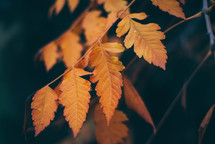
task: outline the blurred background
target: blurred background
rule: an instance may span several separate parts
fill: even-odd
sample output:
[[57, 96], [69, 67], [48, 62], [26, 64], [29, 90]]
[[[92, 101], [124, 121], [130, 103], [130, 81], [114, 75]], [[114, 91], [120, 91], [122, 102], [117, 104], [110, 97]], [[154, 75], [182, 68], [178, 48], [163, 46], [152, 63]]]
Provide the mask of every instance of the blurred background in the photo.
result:
[[[34, 61], [34, 57], [38, 50], [46, 44], [56, 38], [66, 30], [79, 15], [88, 5], [90, 1], [84, 0], [80, 0], [80, 3], [74, 13], [70, 13], [67, 4], [59, 15], [48, 19], [48, 10], [55, 0], [37, 0], [33, 1], [25, 0], [0, 0], [0, 144], [51, 143], [74, 143], [71, 130], [68, 125], [64, 120], [59, 121], [62, 117], [62, 107], [57, 111], [55, 121], [47, 128], [35, 139], [31, 120], [30, 118], [27, 132], [28, 142], [24, 139], [23, 128], [26, 98], [37, 90], [55, 78], [65, 70], [64, 65], [60, 64], [56, 65], [50, 72], [46, 72], [43, 62]], [[206, 54], [209, 47], [209, 41], [206, 29], [204, 18], [200, 17], [186, 22], [167, 33], [166, 38], [163, 42], [166, 47], [168, 56], [168, 60], [165, 71], [153, 65], [151, 65], [142, 59], [138, 59], [129, 69], [127, 75], [132, 82], [144, 101], [150, 112], [156, 126], [183, 85], [185, 81], [191, 74]], [[208, 110], [215, 102], [215, 70], [214, 59], [212, 56], [205, 64], [197, 74], [187, 88], [186, 99], [186, 109], [183, 108], [180, 99], [154, 139], [153, 144], [194, 144], [198, 143], [198, 129], [201, 122]], [[133, 143], [137, 144], [146, 142], [152, 132], [151, 126], [142, 119], [133, 111], [127, 108], [122, 97], [120, 101], [119, 109], [125, 112], [129, 119], [127, 123], [129, 130], [129, 135], [125, 143]], [[131, 7], [131, 12], [140, 12], [144, 11], [149, 17], [145, 22], [154, 22], [159, 24], [163, 31], [181, 20], [164, 12], [153, 6], [150, 0], [137, 0]], [[95, 143], [94, 126], [90, 112], [89, 117], [83, 128], [78, 140], [75, 141], [78, 143]], [[191, 16], [200, 11], [202, 7], [202, 0], [186, 0], [186, 4], [183, 7], [186, 17]], [[213, 116], [206, 132], [203, 143], [211, 144], [215, 143], [214, 131], [215, 127], [215, 116]], [[120, 58], [125, 66], [135, 55], [132, 50], [128, 50]], [[213, 25], [213, 31], [215, 28], [215, 12], [214, 8], [210, 14]]]

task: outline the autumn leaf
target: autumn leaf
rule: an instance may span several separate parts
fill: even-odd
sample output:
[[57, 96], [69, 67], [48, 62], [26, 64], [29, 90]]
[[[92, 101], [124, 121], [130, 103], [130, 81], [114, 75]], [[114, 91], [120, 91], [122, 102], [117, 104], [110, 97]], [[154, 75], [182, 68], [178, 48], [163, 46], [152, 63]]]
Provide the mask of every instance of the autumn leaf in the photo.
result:
[[56, 0], [54, 4], [53, 4], [49, 10], [49, 15], [51, 18], [53, 11], [55, 11], [55, 15], [58, 15], [63, 8], [66, 2], [66, 0]]
[[51, 120], [53, 120], [55, 115], [53, 114], [56, 112], [58, 105], [56, 100], [58, 99], [58, 96], [55, 91], [50, 88], [49, 86], [46, 86], [36, 92], [33, 98], [33, 101], [31, 105], [32, 111], [32, 116], [33, 124], [35, 127], [35, 136], [36, 136], [42, 131], [49, 125]]
[[104, 32], [106, 25], [105, 26], [106, 22], [106, 18], [102, 17], [100, 17], [101, 13], [101, 11], [94, 10], [94, 11], [89, 12], [85, 17], [82, 24], [82, 28], [84, 29], [84, 33], [87, 41], [87, 45], [90, 45], [97, 40], [100, 35]]
[[158, 6], [161, 10], [169, 13], [170, 14], [180, 18], [185, 19], [185, 16], [183, 10], [180, 6], [180, 3], [176, 0], [151, 0], [153, 4], [153, 5]]
[[116, 110], [114, 113], [113, 117], [111, 118], [109, 126], [108, 127], [107, 122], [105, 116], [102, 111], [102, 109], [100, 105], [99, 105], [95, 108], [94, 117], [96, 125], [96, 132], [95, 130], [96, 138], [97, 142], [101, 144], [116, 144], [123, 143], [123, 138], [127, 137], [128, 133], [128, 129], [126, 125], [123, 122], [127, 121], [128, 119], [124, 113], [120, 111]]
[[124, 67], [117, 57], [110, 57], [106, 50], [112, 52], [120, 52], [124, 51], [124, 49], [122, 45], [117, 43], [105, 43], [98, 46], [94, 47], [90, 55], [90, 60], [89, 60], [91, 67], [95, 67], [93, 74], [90, 78], [91, 82], [96, 83], [94, 82], [98, 82], [95, 89], [97, 91], [97, 95], [101, 97], [100, 102], [103, 108], [103, 112], [104, 112], [107, 119], [107, 124], [109, 124], [109, 122], [118, 104], [118, 100], [120, 99], [122, 91], [121, 88], [122, 84], [123, 86], [122, 80], [122, 76], [120, 72], [124, 69]]
[[58, 48], [55, 42], [52, 42], [48, 44], [42, 48], [42, 51], [41, 58], [39, 59], [44, 60], [45, 66], [46, 66], [46, 70], [48, 71], [55, 65], [57, 61], [60, 56], [60, 54], [58, 52]]
[[57, 42], [60, 46], [62, 49], [63, 60], [66, 66], [69, 67], [75, 64], [80, 57], [81, 57], [81, 53], [83, 49], [83, 46], [79, 43], [80, 39], [80, 37], [76, 34], [72, 32], [69, 31], [62, 35], [62, 36]]
[[60, 103], [65, 107], [64, 110], [64, 115], [66, 119], [69, 123], [70, 128], [72, 128], [74, 137], [76, 137], [79, 132], [81, 127], [82, 127], [83, 123], [86, 119], [86, 113], [88, 112], [89, 106], [90, 95], [89, 92], [91, 88], [91, 86], [90, 82], [80, 77], [81, 76], [87, 75], [91, 74], [91, 73], [78, 68], [73, 68], [72, 70], [65, 75], [64, 76], [61, 84], [60, 85], [60, 89], [62, 92], [59, 98]]
[[51, 17], [53, 12], [54, 11], [55, 11], [55, 15], [58, 15], [60, 13], [64, 6], [66, 2], [67, 1], [69, 7], [71, 12], [73, 12], [76, 8], [79, 3], [79, 0], [68, 0], [69, 1], [66, 0], [55, 0], [55, 3], [50, 7], [49, 12], [49, 17]]
[[160, 29], [159, 25], [155, 24], [156, 23], [142, 24], [137, 22], [131, 19], [134, 18], [139, 20], [143, 20], [148, 16], [144, 13], [138, 13], [128, 14], [124, 13], [125, 17], [118, 23], [118, 27], [116, 30], [117, 36], [120, 37], [128, 32], [124, 40], [124, 43], [126, 48], [131, 48], [134, 44], [134, 50], [138, 57], [140, 58], [143, 56], [146, 61], [162, 68], [165, 70], [165, 65], [167, 61], [167, 57], [165, 47], [162, 43], [161, 40], [166, 38], [163, 32], [159, 31]]
[[79, 0], [68, 0], [68, 4], [71, 12], [73, 12], [76, 8], [79, 3]]
[[214, 109], [215, 105], [211, 106], [211, 107], [205, 116], [203, 120], [200, 125], [199, 130], [199, 144], [201, 144], [205, 133], [208, 125], [212, 116]]
[[156, 132], [156, 128], [154, 124], [150, 114], [146, 106], [141, 98], [139, 94], [134, 87], [130, 81], [130, 80], [126, 79], [128, 78], [124, 76], [124, 91], [125, 101], [128, 107], [132, 109], [138, 113], [142, 118], [146, 120], [146, 122], [147, 122], [152, 125], [153, 129], [154, 129], [154, 133]]
[[104, 2], [104, 8], [106, 12], [119, 12], [117, 11], [121, 10], [127, 6], [127, 1], [125, 0], [98, 0], [97, 3], [99, 4], [103, 4]]

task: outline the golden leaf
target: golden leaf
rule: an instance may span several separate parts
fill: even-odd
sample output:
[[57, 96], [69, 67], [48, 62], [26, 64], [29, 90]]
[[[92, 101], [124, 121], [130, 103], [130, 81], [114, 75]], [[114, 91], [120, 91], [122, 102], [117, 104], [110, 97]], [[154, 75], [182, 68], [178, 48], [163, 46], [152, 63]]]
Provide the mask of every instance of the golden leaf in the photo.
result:
[[[118, 100], [120, 99], [122, 91], [121, 88], [122, 84], [123, 86], [122, 80], [122, 76], [120, 72], [118, 71], [123, 71], [124, 67], [117, 57], [110, 57], [106, 51], [107, 49], [112, 52], [117, 52], [122, 51], [122, 46], [119, 44], [114, 44], [114, 45], [118, 47], [113, 48], [113, 44], [112, 43], [107, 43], [99, 45], [93, 48], [91, 53], [90, 56], [90, 65], [95, 68], [93, 74], [90, 79], [92, 83], [98, 82], [96, 86], [97, 95], [101, 97], [100, 102], [102, 106], [107, 119], [107, 124], [109, 124], [109, 122], [118, 104]], [[118, 50], [115, 49], [119, 48], [118, 49]]]
[[92, 45], [92, 43], [96, 41], [100, 35], [104, 32], [106, 25], [105, 26], [106, 22], [106, 18], [102, 17], [100, 17], [101, 11], [97, 11], [95, 10], [90, 12], [85, 16], [85, 17], [83, 21], [82, 26], [84, 30], [84, 33], [86, 37], [87, 41], [87, 45]]
[[138, 57], [140, 58], [143, 56], [146, 61], [162, 68], [165, 70], [165, 65], [167, 61], [167, 57], [165, 47], [160, 40], [165, 39], [165, 36], [163, 32], [159, 31], [160, 29], [159, 25], [158, 25], [154, 23], [144, 24], [139, 23], [131, 19], [133, 18], [141, 20], [145, 19], [147, 17], [145, 13], [140, 13], [134, 14], [136, 13], [132, 14], [125, 14], [126, 16], [118, 23], [118, 27], [116, 30], [117, 36], [120, 37], [128, 32], [124, 40], [124, 45], [125, 43], [126, 48], [131, 48], [134, 44], [134, 50]]
[[158, 6], [161, 10], [169, 13], [170, 14], [180, 18], [185, 19], [185, 16], [183, 10], [180, 6], [180, 3], [176, 0], [151, 0], [153, 4], [153, 5]]
[[127, 137], [128, 133], [128, 129], [126, 125], [123, 122], [127, 121], [128, 119], [124, 113], [120, 111], [117, 110], [115, 111], [113, 116], [110, 121], [110, 125], [108, 127], [107, 122], [100, 106], [99, 104], [95, 109], [94, 116], [94, 117], [96, 124], [96, 139], [98, 143], [103, 144], [116, 144], [123, 143], [123, 138]]
[[58, 40], [57, 44], [58, 43], [62, 49], [63, 59], [64, 62], [67, 67], [69, 67], [75, 64], [80, 57], [81, 57], [81, 53], [83, 48], [81, 44], [79, 43], [80, 39], [80, 37], [76, 34], [72, 32], [69, 31], [62, 35], [62, 37]]
[[66, 2], [66, 0], [56, 0], [54, 4], [53, 4], [49, 10], [49, 16], [52, 16], [53, 11], [55, 10], [55, 14], [58, 15], [63, 8]]
[[60, 103], [64, 106], [65, 106], [64, 111], [64, 115], [69, 123], [70, 128], [72, 128], [74, 137], [76, 137], [79, 132], [81, 127], [82, 127], [83, 123], [86, 119], [86, 113], [88, 112], [89, 106], [90, 95], [89, 92], [91, 88], [91, 86], [90, 82], [80, 77], [81, 76], [87, 75], [91, 74], [91, 73], [78, 68], [73, 68], [72, 70], [65, 75], [64, 76], [61, 84], [60, 85], [60, 89], [62, 92], [59, 98]]
[[118, 12], [118, 11], [123, 9], [124, 7], [125, 9], [127, 5], [127, 1], [123, 0], [98, 0], [98, 4], [103, 4], [104, 2], [104, 8], [106, 11], [107, 12]]
[[55, 115], [53, 114], [56, 112], [58, 105], [57, 101], [58, 97], [57, 93], [48, 86], [46, 86], [41, 89], [37, 91], [33, 98], [33, 102], [31, 104], [32, 112], [32, 116], [33, 124], [35, 127], [35, 136], [36, 136], [42, 131], [49, 125], [51, 120], [53, 120]]
[[76, 8], [79, 3], [79, 0], [68, 0], [68, 4], [71, 12], [73, 12]]
[[125, 101], [128, 107], [132, 109], [138, 113], [142, 118], [146, 120], [146, 122], [147, 122], [152, 125], [153, 129], [154, 129], [154, 133], [156, 132], [156, 128], [154, 124], [150, 114], [146, 106], [141, 98], [139, 94], [134, 87], [130, 81], [125, 77], [124, 78], [124, 89]]
[[48, 71], [55, 65], [57, 61], [60, 56], [60, 54], [58, 52], [58, 48], [56, 44], [54, 43], [56, 42], [52, 42], [48, 44], [42, 48], [42, 51], [41, 60], [45, 60], [44, 61], [46, 68], [47, 72]]

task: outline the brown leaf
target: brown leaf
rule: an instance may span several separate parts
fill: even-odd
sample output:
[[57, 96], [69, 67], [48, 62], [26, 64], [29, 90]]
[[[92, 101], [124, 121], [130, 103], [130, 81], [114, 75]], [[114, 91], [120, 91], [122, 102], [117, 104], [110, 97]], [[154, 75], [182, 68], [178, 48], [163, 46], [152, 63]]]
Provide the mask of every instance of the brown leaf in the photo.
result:
[[153, 129], [154, 129], [154, 133], [156, 133], [156, 128], [154, 124], [150, 114], [148, 110], [140, 96], [130, 81], [125, 77], [124, 78], [124, 89], [125, 101], [128, 107], [132, 109], [138, 113], [142, 118], [146, 120], [146, 122], [147, 122], [152, 125]]
[[199, 144], [201, 144], [205, 133], [208, 125], [212, 116], [214, 109], [215, 105], [211, 106], [211, 107], [205, 116], [203, 120], [200, 125], [199, 130]]

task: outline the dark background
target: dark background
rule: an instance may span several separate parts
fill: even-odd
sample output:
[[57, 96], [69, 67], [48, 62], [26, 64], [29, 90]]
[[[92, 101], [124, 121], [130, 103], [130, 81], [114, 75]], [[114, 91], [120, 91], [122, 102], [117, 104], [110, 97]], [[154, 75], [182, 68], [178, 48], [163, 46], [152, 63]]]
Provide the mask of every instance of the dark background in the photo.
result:
[[[46, 84], [55, 78], [65, 70], [63, 64], [58, 64], [47, 74], [43, 62], [34, 62], [34, 56], [40, 48], [57, 37], [64, 32], [87, 6], [89, 2], [86, 0], [82, 0], [75, 12], [71, 14], [66, 4], [63, 10], [58, 16], [53, 16], [50, 20], [48, 17], [48, 11], [54, 0], [36, 0], [32, 1], [26, 0], [0, 0], [0, 144], [22, 144], [26, 143], [23, 131], [23, 125], [25, 109], [25, 101], [27, 97]], [[207, 51], [209, 42], [203, 17], [184, 23], [166, 34], [166, 40], [163, 41], [166, 47], [168, 56], [168, 61], [165, 71], [153, 65], [149, 64], [142, 59], [137, 60], [130, 68], [127, 74], [142, 97], [149, 110], [156, 126], [168, 107], [183, 85], [183, 84], [203, 58]], [[198, 129], [201, 122], [206, 113], [215, 102], [215, 72], [214, 59], [210, 58], [194, 78], [188, 87], [187, 92], [187, 108], [184, 110], [179, 101], [157, 134], [153, 142], [155, 144], [193, 144], [198, 143]], [[71, 138], [71, 130], [64, 121], [57, 125], [52, 125], [47, 128], [36, 138], [33, 138], [32, 121], [30, 120], [28, 132], [28, 143], [61, 143], [64, 139], [64, 143], [69, 142]], [[129, 119], [128, 126], [130, 130], [127, 140], [137, 144], [146, 142], [152, 132], [151, 126], [138, 116], [134, 111], [127, 109], [122, 98], [120, 102], [119, 108], [125, 112]], [[131, 7], [131, 12], [146, 12], [150, 17], [144, 22], [154, 22], [159, 24], [163, 31], [175, 23], [182, 20], [161, 11], [148, 0], [137, 0]], [[202, 10], [202, 0], [186, 0], [185, 6], [183, 6], [186, 18]], [[215, 117], [213, 116], [206, 132], [203, 143], [211, 144], [215, 143], [214, 131], [215, 125]], [[122, 57], [122, 62], [126, 65], [134, 56], [133, 50], [128, 50]], [[62, 108], [60, 108], [56, 115], [55, 122], [62, 117]], [[214, 22], [214, 9], [211, 13], [212, 24]], [[93, 130], [89, 130], [91, 135], [93, 135]], [[92, 121], [89, 117], [90, 125], [92, 125]], [[89, 138], [92, 144], [95, 141]]]

